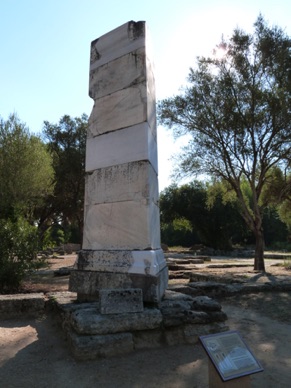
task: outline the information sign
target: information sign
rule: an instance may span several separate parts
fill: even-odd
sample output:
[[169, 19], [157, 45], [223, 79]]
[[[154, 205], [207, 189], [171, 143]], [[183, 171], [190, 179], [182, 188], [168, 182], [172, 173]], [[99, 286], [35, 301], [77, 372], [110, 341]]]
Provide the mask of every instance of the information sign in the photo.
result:
[[263, 369], [237, 331], [228, 331], [199, 337], [200, 340], [207, 353], [223, 381], [226, 381], [244, 376], [263, 371]]

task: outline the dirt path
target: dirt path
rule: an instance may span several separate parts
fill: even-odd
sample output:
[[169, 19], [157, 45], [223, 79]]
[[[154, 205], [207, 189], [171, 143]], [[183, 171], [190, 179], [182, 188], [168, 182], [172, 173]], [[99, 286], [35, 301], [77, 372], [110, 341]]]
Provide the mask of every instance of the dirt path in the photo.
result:
[[[139, 351], [120, 357], [82, 362], [75, 361], [69, 353], [63, 333], [54, 321], [52, 316], [44, 316], [37, 319], [0, 320], [0, 387], [7, 388], [52, 388], [90, 388], [94, 387], [109, 388], [204, 388], [208, 387], [208, 362], [205, 352], [200, 345], [189, 345]], [[291, 293], [283, 292], [275, 292], [229, 298], [220, 301], [229, 318], [227, 323], [230, 329], [239, 330], [241, 334], [262, 364], [264, 368], [264, 372], [252, 376], [252, 386], [258, 388], [290, 387], [291, 353], [290, 343], [291, 339]]]
[[[180, 388], [203, 388], [208, 386], [208, 375], [207, 358], [201, 346], [181, 346], [135, 352], [125, 356], [86, 362], [77, 362], [70, 356], [63, 334], [50, 316], [39, 319], [0, 321], [0, 386], [4, 388], [27, 388], [31, 387], [80, 388], [86, 387], [131, 388], [155, 387]], [[223, 303], [223, 308], [229, 317], [228, 324], [230, 329], [239, 330], [263, 366], [266, 371], [252, 376], [252, 386], [257, 387], [290, 387], [291, 353], [290, 347], [291, 335], [290, 324], [271, 319], [252, 309], [242, 309], [231, 304]], [[280, 292], [277, 296], [278, 305], [282, 299], [291, 301], [291, 296]]]

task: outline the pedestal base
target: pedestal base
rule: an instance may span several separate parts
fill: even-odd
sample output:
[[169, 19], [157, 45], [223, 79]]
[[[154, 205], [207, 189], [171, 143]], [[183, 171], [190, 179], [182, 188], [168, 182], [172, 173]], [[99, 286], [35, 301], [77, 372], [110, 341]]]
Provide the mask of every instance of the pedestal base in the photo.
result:
[[124, 289], [141, 289], [144, 302], [158, 303], [161, 300], [168, 285], [168, 270], [162, 249], [150, 250], [85, 250], [80, 250], [75, 266], [75, 270], [71, 272], [69, 287], [70, 291], [77, 292], [79, 301], [94, 301], [99, 300], [99, 293], [101, 290]]
[[143, 302], [157, 303], [161, 300], [168, 285], [168, 268], [164, 267], [157, 275], [147, 275], [127, 273], [115, 273], [105, 272], [87, 271], [75, 270], [71, 272], [69, 284], [69, 291], [77, 292], [79, 301], [99, 301], [99, 291], [103, 289], [123, 289], [134, 288], [141, 289], [143, 294]]
[[[227, 317], [221, 310], [221, 306], [214, 303], [214, 309], [210, 310], [201, 306], [201, 311], [197, 311], [196, 298], [176, 292], [166, 290], [164, 297], [158, 306], [145, 306], [141, 312], [117, 312], [104, 315], [101, 311], [102, 307], [102, 294], [100, 302], [84, 303], [76, 303], [76, 294], [68, 292], [51, 293], [47, 295], [49, 305], [59, 316], [58, 320], [66, 333], [69, 345], [75, 358], [81, 360], [86, 360], [120, 355], [137, 350], [185, 344], [192, 345], [198, 342], [199, 336], [226, 331], [227, 327], [225, 323]], [[124, 296], [130, 303], [131, 297]]]

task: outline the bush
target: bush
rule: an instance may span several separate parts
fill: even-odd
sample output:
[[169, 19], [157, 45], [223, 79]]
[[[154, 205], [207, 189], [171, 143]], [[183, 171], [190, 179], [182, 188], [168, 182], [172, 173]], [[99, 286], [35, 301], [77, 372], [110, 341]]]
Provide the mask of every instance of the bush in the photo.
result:
[[24, 219], [18, 219], [15, 223], [10, 220], [0, 220], [0, 292], [3, 293], [17, 291], [24, 277], [28, 272], [36, 267], [38, 263], [36, 259], [38, 248], [38, 238], [37, 229], [33, 226], [29, 225]]

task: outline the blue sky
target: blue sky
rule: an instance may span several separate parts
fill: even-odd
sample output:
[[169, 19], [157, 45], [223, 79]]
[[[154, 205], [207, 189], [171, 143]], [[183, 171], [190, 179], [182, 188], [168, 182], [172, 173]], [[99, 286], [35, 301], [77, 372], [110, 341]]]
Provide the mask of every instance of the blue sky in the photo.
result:
[[[1, 49], [0, 74], [0, 116], [6, 120], [10, 113], [16, 112], [21, 120], [25, 122], [33, 133], [41, 132], [44, 119], [56, 124], [65, 113], [77, 118], [83, 113], [90, 115], [93, 103], [88, 95], [89, 55], [91, 41], [130, 20], [145, 20], [151, 33], [156, 71], [156, 92], [158, 100], [175, 94], [185, 82], [190, 66], [195, 66], [195, 60], [197, 56], [210, 54], [212, 49], [219, 41], [222, 35], [229, 36], [236, 26], [252, 32], [252, 26], [260, 11], [270, 24], [276, 24], [283, 28], [291, 35], [290, 19], [291, 9], [290, 0], [269, 1], [265, 0], [203, 0], [122, 0], [0, 0], [0, 45]], [[159, 126], [159, 174], [160, 190], [170, 184], [171, 163], [168, 159], [179, 149], [181, 143], [173, 141], [171, 133]]]

